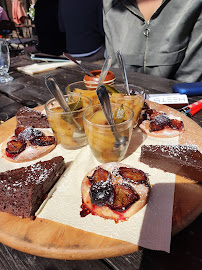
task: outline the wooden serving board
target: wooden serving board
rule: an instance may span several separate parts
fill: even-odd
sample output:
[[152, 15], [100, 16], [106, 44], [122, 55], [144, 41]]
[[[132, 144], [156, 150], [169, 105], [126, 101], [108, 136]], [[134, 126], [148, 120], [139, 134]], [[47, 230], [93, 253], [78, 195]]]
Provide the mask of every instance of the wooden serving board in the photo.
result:
[[[37, 218], [33, 221], [27, 218], [23, 219], [13, 216], [9, 214], [0, 212], [0, 241], [4, 244], [20, 251], [39, 256], [50, 258], [73, 260], [77, 260], [98, 259], [123, 255], [138, 251], [139, 247], [133, 244], [87, 232], [69, 226], [43, 219]], [[175, 234], [190, 224], [202, 211], [202, 186], [192, 181], [176, 176], [175, 192], [173, 212], [173, 217], [172, 234]], [[194, 122], [189, 118], [183, 115], [175, 110], [163, 105], [156, 104], [150, 102], [150, 106], [166, 113], [171, 112], [176, 116], [180, 116], [184, 122], [186, 130], [180, 138], [180, 144], [196, 144], [201, 151], [202, 148], [202, 129]], [[14, 132], [16, 124], [15, 118], [12, 118], [0, 126], [0, 143]], [[43, 105], [36, 109], [43, 110]]]

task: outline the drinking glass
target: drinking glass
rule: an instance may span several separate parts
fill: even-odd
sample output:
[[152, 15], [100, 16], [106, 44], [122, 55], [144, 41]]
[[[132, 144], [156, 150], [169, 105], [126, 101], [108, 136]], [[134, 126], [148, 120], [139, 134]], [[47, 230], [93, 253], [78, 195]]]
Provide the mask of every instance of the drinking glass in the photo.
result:
[[0, 42], [0, 83], [5, 83], [9, 82], [13, 80], [13, 76], [12, 78], [8, 73], [8, 72], [10, 65], [10, 55], [8, 45], [6, 41], [6, 40], [1, 39]]

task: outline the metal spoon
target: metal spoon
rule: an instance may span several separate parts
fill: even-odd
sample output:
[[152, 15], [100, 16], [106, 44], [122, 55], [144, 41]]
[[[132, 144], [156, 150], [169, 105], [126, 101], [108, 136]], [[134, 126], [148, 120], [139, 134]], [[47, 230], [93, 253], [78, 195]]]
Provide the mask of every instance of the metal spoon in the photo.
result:
[[[64, 96], [56, 81], [54, 77], [50, 76], [49, 76], [45, 78], [45, 82], [47, 87], [52, 94], [58, 102], [64, 111], [65, 112], [69, 113], [70, 117], [71, 115], [71, 120], [76, 129], [76, 130], [81, 131], [82, 129], [82, 128], [77, 122], [73, 116], [72, 111], [70, 109]], [[69, 120], [69, 119], [70, 118], [66, 119]]]
[[96, 91], [101, 107], [104, 113], [108, 123], [110, 126], [113, 134], [115, 138], [115, 141], [114, 148], [121, 151], [121, 149], [123, 145], [124, 147], [128, 140], [128, 137], [124, 136], [121, 136], [116, 129], [113, 116], [112, 111], [110, 100], [107, 89], [106, 89], [104, 85], [101, 85]]
[[106, 58], [101, 71], [100, 76], [97, 87], [96, 91], [102, 84], [103, 84], [106, 77], [111, 66], [112, 58], [113, 57], [109, 56]]
[[125, 65], [123, 56], [120, 50], [118, 51], [117, 52], [117, 57], [118, 61], [121, 71], [125, 86], [126, 94], [129, 95], [130, 95], [129, 86], [127, 77]]
[[63, 55], [68, 59], [69, 59], [79, 66], [84, 72], [86, 74], [92, 77], [96, 77], [94, 75], [87, 70], [85, 69], [87, 68], [85, 68], [73, 57], [67, 53], [63, 52]]

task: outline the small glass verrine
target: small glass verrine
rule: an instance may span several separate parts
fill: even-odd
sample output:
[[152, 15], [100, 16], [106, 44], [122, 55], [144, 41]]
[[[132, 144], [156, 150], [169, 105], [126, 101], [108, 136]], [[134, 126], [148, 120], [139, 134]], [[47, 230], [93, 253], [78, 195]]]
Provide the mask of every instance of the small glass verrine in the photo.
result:
[[66, 91], [67, 95], [69, 92], [80, 93], [80, 94], [90, 98], [92, 102], [92, 105], [99, 104], [99, 99], [98, 101], [97, 95], [95, 90], [90, 90], [88, 89], [83, 81], [80, 81], [76, 82], [69, 84], [66, 88], [67, 93]]
[[137, 125], [140, 115], [142, 108], [144, 104], [145, 98], [145, 91], [142, 87], [136, 86], [132, 84], [129, 84], [130, 93], [132, 94], [128, 95], [122, 94], [124, 93], [125, 85], [123, 84], [116, 84], [115, 87], [118, 91], [120, 93], [111, 93], [110, 98], [111, 103], [117, 103], [125, 105], [131, 108], [134, 112], [134, 127]]
[[[85, 109], [89, 107], [92, 103], [90, 98], [81, 95], [76, 93], [70, 93], [64, 96], [71, 110], [71, 113], [63, 111], [56, 99], [54, 98], [48, 101], [45, 105], [46, 112], [47, 114], [48, 120], [52, 129], [57, 142], [61, 144], [64, 148], [69, 149], [77, 149], [87, 144], [87, 140], [85, 134], [82, 115]], [[79, 126], [80, 130], [71, 118], [73, 117]]]
[[[89, 107], [85, 110], [83, 114], [84, 124], [85, 131], [88, 142], [93, 154], [98, 161], [102, 163], [109, 162], [115, 162], [120, 161], [124, 158], [128, 148], [132, 134], [134, 113], [132, 109], [124, 105], [123, 104], [124, 116], [123, 121], [114, 125], [119, 135], [126, 137], [127, 139], [126, 143], [119, 148], [115, 147], [115, 138], [110, 125], [108, 125], [107, 121], [101, 108], [100, 104]], [[120, 104], [111, 103], [112, 110], [113, 116], [119, 107], [120, 109]]]

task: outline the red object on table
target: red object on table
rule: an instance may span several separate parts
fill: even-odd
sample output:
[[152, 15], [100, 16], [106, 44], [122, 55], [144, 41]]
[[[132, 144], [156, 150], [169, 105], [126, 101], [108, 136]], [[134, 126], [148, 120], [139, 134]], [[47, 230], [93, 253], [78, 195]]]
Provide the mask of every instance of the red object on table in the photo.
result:
[[188, 116], [191, 117], [195, 114], [202, 109], [202, 99], [198, 101], [185, 107], [180, 110], [182, 112]]

